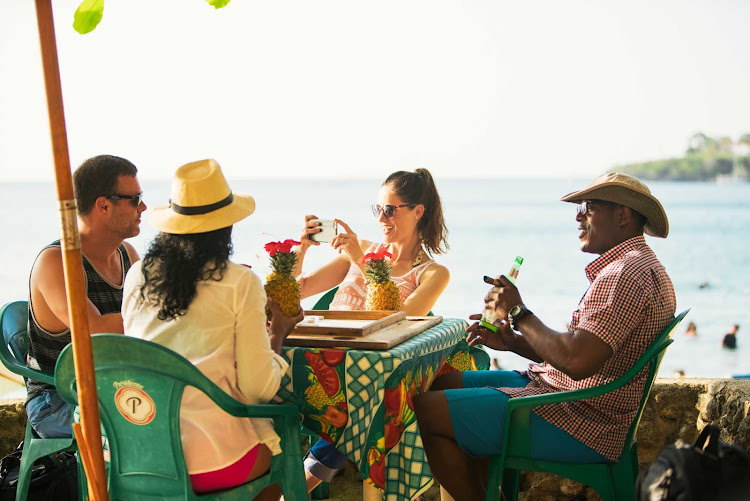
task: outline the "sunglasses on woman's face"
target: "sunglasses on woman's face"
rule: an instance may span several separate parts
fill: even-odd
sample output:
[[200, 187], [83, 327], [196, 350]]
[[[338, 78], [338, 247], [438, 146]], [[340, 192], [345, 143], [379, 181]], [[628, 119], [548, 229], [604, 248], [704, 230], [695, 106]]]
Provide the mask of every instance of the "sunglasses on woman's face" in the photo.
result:
[[387, 219], [393, 218], [397, 209], [405, 207], [416, 207], [416, 204], [402, 204], [400, 205], [384, 205], [386, 206], [374, 205], [372, 207], [372, 212], [375, 217], [379, 217], [381, 211]]
[[118, 195], [120, 194], [103, 195], [103, 197], [114, 201], [121, 200], [129, 200], [131, 204], [135, 207], [139, 207], [142, 202], [143, 196], [143, 192], [135, 195]]

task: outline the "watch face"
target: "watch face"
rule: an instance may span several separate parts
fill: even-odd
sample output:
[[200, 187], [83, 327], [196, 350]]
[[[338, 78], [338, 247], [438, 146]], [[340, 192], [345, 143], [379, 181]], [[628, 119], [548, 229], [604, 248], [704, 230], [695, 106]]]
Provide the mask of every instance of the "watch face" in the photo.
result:
[[514, 316], [518, 315], [521, 311], [521, 306], [519, 305], [515, 305], [509, 312], [510, 316]]

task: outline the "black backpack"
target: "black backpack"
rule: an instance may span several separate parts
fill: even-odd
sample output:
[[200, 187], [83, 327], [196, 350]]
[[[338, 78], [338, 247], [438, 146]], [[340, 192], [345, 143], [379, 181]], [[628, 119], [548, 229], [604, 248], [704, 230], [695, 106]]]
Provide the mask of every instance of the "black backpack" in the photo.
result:
[[750, 500], [750, 455], [739, 446], [719, 441], [720, 429], [713, 425], [706, 425], [692, 446], [680, 440], [664, 449], [651, 466], [643, 470], [639, 475], [636, 487], [636, 501], [737, 501]]
[[[32, 471], [27, 500], [32, 501], [45, 501], [49, 500], [62, 501], [76, 501], [78, 496], [77, 463], [75, 453], [62, 452], [57, 454], [45, 456], [35, 461]], [[0, 460], [0, 501], [15, 501], [23, 445], [23, 441], [15, 451]]]

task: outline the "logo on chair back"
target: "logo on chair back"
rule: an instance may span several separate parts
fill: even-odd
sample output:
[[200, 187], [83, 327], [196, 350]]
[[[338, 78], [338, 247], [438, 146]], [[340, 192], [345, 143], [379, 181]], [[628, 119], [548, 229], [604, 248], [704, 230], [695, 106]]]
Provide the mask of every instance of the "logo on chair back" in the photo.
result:
[[148, 425], [154, 418], [156, 410], [154, 402], [148, 394], [142, 389], [142, 385], [131, 381], [114, 382], [113, 384], [117, 389], [114, 398], [116, 407], [122, 416], [131, 423], [138, 425]]

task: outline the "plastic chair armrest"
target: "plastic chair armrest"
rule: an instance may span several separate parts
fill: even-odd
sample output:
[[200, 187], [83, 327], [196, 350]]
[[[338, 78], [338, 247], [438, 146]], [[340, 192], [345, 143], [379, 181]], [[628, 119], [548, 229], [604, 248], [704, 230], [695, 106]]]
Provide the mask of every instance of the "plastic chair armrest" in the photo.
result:
[[2, 360], [3, 364], [8, 370], [25, 378], [28, 378], [45, 383], [54, 385], [54, 376], [52, 375], [38, 370], [32, 369], [15, 361]]

